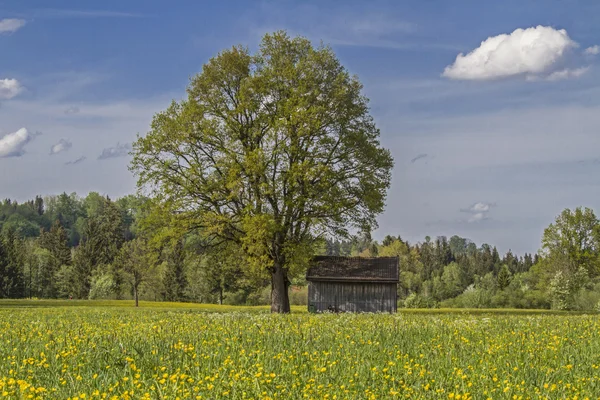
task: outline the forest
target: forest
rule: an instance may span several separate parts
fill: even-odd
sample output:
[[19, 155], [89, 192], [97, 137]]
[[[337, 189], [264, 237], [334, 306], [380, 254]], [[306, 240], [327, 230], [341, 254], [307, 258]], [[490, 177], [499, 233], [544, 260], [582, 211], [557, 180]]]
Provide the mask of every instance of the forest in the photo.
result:
[[[93, 192], [82, 198], [74, 193], [36, 198], [22, 203], [7, 199], [0, 203], [0, 298], [75, 299], [135, 299], [252, 305], [269, 304], [270, 277], [248, 266], [240, 249], [230, 243], [208, 243], [204, 235], [176, 230], [165, 215], [158, 217], [150, 199], [131, 195], [114, 200]], [[399, 306], [410, 308], [459, 307], [478, 308], [540, 308], [596, 310], [600, 301], [600, 282], [598, 278], [598, 221], [591, 209], [564, 210], [545, 231], [540, 254], [500, 254], [494, 246], [487, 244], [478, 245], [460, 236], [427, 238], [418, 243], [409, 243], [399, 236], [389, 235], [377, 243], [367, 232], [348, 238], [323, 238], [315, 249], [316, 254], [350, 256], [399, 256], [400, 262]], [[306, 304], [306, 284], [302, 270], [291, 275], [290, 300], [292, 304]]]

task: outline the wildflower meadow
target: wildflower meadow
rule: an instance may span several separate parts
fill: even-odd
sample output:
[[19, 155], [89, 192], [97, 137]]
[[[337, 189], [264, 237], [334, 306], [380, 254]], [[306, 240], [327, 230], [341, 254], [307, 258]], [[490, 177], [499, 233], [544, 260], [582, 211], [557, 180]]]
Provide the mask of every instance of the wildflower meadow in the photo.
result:
[[376, 399], [398, 398], [503, 399], [579, 399], [600, 397], [600, 320], [595, 315], [455, 313], [426, 313], [315, 315], [295, 310], [291, 315], [270, 315], [265, 309], [219, 312], [181, 307], [139, 308], [106, 306], [76, 307], [0, 307], [0, 397], [15, 399]]

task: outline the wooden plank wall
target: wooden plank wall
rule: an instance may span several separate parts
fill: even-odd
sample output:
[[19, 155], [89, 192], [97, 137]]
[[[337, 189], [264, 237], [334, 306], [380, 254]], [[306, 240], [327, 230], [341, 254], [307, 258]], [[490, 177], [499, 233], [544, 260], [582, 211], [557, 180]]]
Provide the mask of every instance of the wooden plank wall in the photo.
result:
[[315, 282], [309, 282], [308, 301], [309, 310], [314, 306], [314, 311], [319, 312], [331, 310], [338, 312], [397, 312], [397, 283], [387, 283], [321, 282], [317, 281]]

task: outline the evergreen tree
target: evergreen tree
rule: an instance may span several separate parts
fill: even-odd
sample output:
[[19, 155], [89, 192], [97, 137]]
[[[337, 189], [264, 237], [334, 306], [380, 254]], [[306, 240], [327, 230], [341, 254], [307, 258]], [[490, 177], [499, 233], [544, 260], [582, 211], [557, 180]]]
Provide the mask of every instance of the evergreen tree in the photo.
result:
[[[498, 261], [494, 258], [498, 256], [497, 252], [495, 248], [492, 250], [488, 244], [481, 245], [482, 250], [480, 256], [480, 268], [477, 269], [476, 273], [483, 278], [487, 273], [495, 271], [495, 264]], [[496, 251], [496, 255], [494, 256], [494, 251]]]
[[178, 240], [171, 248], [167, 258], [165, 273], [163, 281], [164, 293], [164, 299], [167, 301], [180, 301], [184, 299], [187, 282], [184, 269], [185, 255], [183, 240]]
[[496, 247], [494, 245], [492, 252], [492, 259], [494, 267], [493, 266], [495, 275], [496, 274], [500, 271], [499, 270], [501, 267], [502, 260], [500, 258], [499, 253]]
[[5, 285], [7, 284], [4, 280], [9, 281], [5, 277], [7, 276], [8, 262], [8, 253], [6, 247], [4, 243], [3, 237], [0, 236], [0, 298], [6, 298], [5, 289]]
[[435, 263], [434, 256], [431, 243], [427, 236], [425, 243], [422, 244], [419, 249], [419, 256], [422, 262], [423, 266], [422, 279], [423, 281], [430, 280], [433, 276], [434, 269]]
[[2, 274], [0, 276], [0, 298], [24, 298], [26, 295], [26, 287], [23, 272], [22, 242], [17, 237], [13, 230], [9, 230], [0, 241], [3, 241], [3, 248], [0, 252], [0, 256], [4, 261], [0, 260]]
[[534, 263], [531, 254], [528, 254], [526, 253], [523, 259], [523, 267], [524, 271], [529, 271], [533, 265]]
[[62, 226], [59, 220], [56, 220], [49, 231], [42, 231], [40, 235], [39, 242], [40, 247], [49, 250], [57, 261], [58, 266], [71, 264], [71, 251], [68, 244], [68, 238], [66, 230]]
[[40, 216], [44, 214], [44, 202], [42, 197], [40, 196], [36, 196], [35, 201], [35, 209], [38, 215]]
[[504, 290], [510, 283], [512, 276], [510, 270], [507, 265], [503, 265], [500, 270], [497, 276], [497, 283], [498, 287], [500, 290]]
[[503, 264], [507, 266], [512, 274], [519, 273], [518, 258], [514, 256], [511, 250], [509, 249], [504, 258], [502, 261]]
[[382, 246], [388, 246], [397, 239], [390, 235], [386, 235], [383, 241], [382, 242]]
[[94, 261], [96, 258], [93, 253], [94, 249], [90, 242], [86, 241], [81, 243], [78, 248], [74, 251], [73, 260], [73, 269], [68, 269], [62, 268], [65, 274], [70, 272], [73, 276], [64, 276], [63, 281], [69, 284], [71, 291], [67, 294], [77, 298], [84, 299], [88, 297], [91, 286], [91, 279], [93, 271]]

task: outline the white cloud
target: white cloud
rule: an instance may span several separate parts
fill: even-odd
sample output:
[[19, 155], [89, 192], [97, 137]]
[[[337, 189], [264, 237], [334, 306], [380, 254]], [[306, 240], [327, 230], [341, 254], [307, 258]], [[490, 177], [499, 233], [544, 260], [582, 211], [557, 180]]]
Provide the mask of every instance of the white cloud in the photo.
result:
[[509, 34], [503, 34], [489, 38], [482, 42], [480, 46], [466, 55], [460, 53], [453, 64], [446, 67], [442, 76], [452, 79], [463, 80], [490, 80], [517, 76], [525, 74], [531, 74], [535, 75], [546, 72], [559, 61], [561, 60], [569, 48], [578, 46], [567, 34], [566, 30], [557, 30], [551, 27], [539, 26], [525, 29], [517, 29]]
[[492, 207], [496, 206], [494, 203], [478, 202], [470, 206], [469, 208], [459, 210], [462, 212], [469, 213], [471, 214], [467, 221], [467, 222], [471, 223], [478, 222], [488, 219], [488, 214]]
[[118, 143], [115, 147], [104, 148], [102, 152], [97, 159], [102, 160], [112, 158], [122, 157], [127, 156], [132, 148], [131, 143], [126, 143], [122, 144]]
[[485, 212], [489, 211], [492, 205], [488, 203], [486, 203], [478, 202], [471, 206], [470, 210], [474, 212]]
[[483, 220], [486, 219], [485, 214], [483, 213], [475, 213], [477, 214], [473, 214], [468, 220], [469, 223], [478, 222]]
[[596, 55], [600, 54], [600, 47], [599, 45], [595, 45], [585, 49], [584, 52], [587, 55]]
[[22, 156], [25, 152], [24, 147], [38, 134], [31, 134], [26, 128], [22, 128], [17, 131], [6, 135], [0, 138], [0, 158], [15, 157]]
[[579, 77], [584, 74], [589, 70], [589, 67], [582, 67], [575, 69], [565, 69], [558, 71], [552, 73], [546, 77], [546, 80], [553, 81]]
[[25, 25], [26, 21], [21, 19], [3, 19], [1, 20], [0, 21], [0, 33], [11, 33], [16, 31], [21, 28]]
[[57, 154], [62, 152], [67, 151], [72, 147], [72, 143], [69, 141], [65, 139], [60, 139], [58, 143], [55, 144], [51, 147], [50, 154], [51, 155]]
[[555, 81], [568, 79], [573, 78], [577, 78], [583, 75], [589, 71], [591, 67], [587, 66], [574, 69], [565, 68], [565, 69], [555, 71], [547, 75], [527, 75], [526, 78], [527, 81]]
[[16, 79], [0, 79], [0, 100], [5, 100], [10, 99], [18, 95], [24, 89]]

